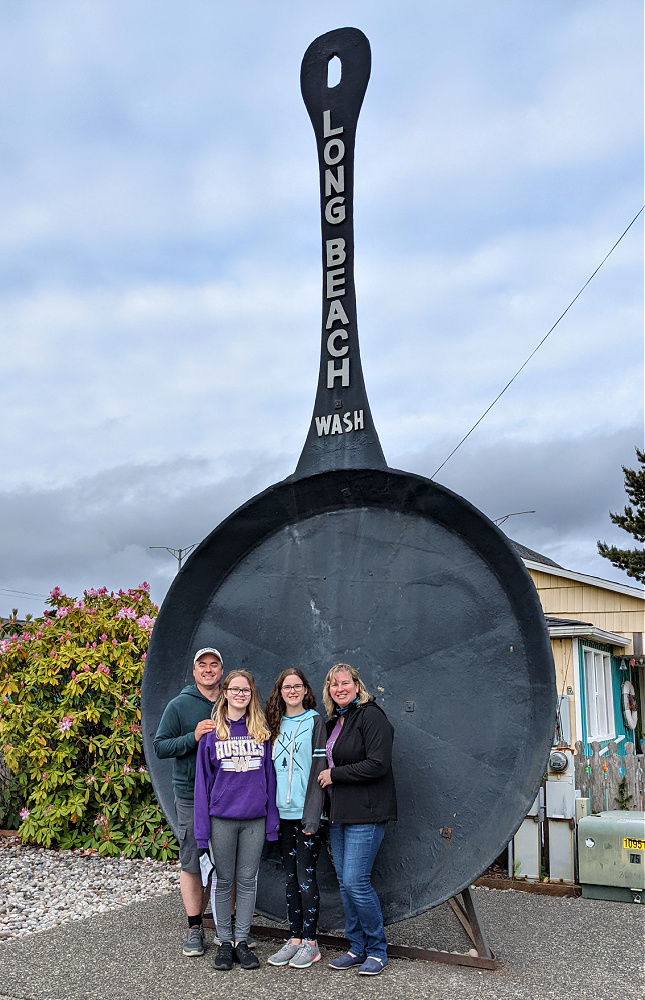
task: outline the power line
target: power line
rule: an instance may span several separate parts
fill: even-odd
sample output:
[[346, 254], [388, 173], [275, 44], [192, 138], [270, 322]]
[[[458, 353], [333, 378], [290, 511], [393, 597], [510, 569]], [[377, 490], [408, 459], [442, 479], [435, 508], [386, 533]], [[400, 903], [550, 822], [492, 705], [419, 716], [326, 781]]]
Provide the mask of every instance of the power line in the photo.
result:
[[47, 599], [47, 595], [37, 594], [29, 592], [25, 592], [3, 588], [0, 588], [0, 594], [11, 595], [25, 598], [29, 597], [43, 599], [43, 600]]
[[615, 243], [563, 312], [517, 371], [467, 433], [459, 442], [430, 478], [434, 478], [472, 433], [526, 366], [583, 292], [644, 210], [644, 205], [635, 216]]

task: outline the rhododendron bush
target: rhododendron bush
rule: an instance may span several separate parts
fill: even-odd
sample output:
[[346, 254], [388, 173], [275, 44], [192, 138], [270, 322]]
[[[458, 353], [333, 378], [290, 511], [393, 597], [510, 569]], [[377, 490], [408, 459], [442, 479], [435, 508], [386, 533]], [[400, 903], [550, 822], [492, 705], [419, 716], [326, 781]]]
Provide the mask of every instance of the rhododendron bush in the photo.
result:
[[102, 854], [159, 858], [163, 860], [177, 856], [177, 845], [159, 809], [145, 765], [141, 737], [140, 688], [147, 647], [157, 611], [145, 583], [132, 590], [108, 593], [106, 588], [86, 590], [81, 600], [68, 597], [56, 587], [51, 593], [45, 616], [30, 620], [0, 641], [0, 746], [12, 774], [10, 789], [23, 840], [49, 846], [95, 848]]

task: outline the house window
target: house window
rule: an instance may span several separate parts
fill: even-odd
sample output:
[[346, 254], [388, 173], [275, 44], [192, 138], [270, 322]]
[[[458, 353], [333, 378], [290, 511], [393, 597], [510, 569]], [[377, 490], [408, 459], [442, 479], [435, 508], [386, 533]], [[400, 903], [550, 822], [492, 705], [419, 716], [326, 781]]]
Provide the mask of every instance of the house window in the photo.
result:
[[583, 647], [583, 664], [586, 713], [587, 742], [611, 740], [615, 737], [610, 653]]

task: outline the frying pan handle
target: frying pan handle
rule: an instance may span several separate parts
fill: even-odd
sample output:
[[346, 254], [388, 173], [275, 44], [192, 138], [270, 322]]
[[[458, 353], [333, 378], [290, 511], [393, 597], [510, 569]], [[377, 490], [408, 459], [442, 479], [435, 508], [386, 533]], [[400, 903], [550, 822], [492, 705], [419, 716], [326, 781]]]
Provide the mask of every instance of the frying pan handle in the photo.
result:
[[[326, 33], [311, 43], [304, 56], [301, 69], [301, 92], [316, 135], [319, 164], [323, 271], [321, 361], [313, 418], [294, 478], [340, 468], [387, 468], [371, 415], [363, 378], [359, 349], [354, 280], [353, 207], [354, 153], [356, 125], [370, 74], [371, 58], [369, 42], [362, 32], [354, 28], [343, 28]], [[335, 86], [328, 86], [328, 66], [335, 56], [341, 62], [341, 79]]]

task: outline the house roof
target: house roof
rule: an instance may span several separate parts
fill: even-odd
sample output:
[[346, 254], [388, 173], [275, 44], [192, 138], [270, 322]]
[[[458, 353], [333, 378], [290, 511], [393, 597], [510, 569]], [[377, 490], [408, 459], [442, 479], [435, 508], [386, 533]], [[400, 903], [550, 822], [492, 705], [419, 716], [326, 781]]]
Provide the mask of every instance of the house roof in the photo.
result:
[[548, 557], [541, 554], [514, 540], [509, 539], [514, 547], [521, 556], [523, 560], [530, 560], [534, 562], [542, 563], [550, 567], [561, 568], [556, 562]]
[[645, 601], [645, 588], [633, 586], [565, 569], [549, 558], [513, 540], [510, 540], [528, 569], [545, 573], [593, 586], [640, 599]]
[[582, 638], [609, 645], [625, 647], [630, 644], [631, 638], [611, 632], [593, 625], [592, 623], [569, 619], [562, 619], [549, 616], [545, 616], [545, 618], [550, 638]]

